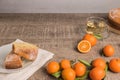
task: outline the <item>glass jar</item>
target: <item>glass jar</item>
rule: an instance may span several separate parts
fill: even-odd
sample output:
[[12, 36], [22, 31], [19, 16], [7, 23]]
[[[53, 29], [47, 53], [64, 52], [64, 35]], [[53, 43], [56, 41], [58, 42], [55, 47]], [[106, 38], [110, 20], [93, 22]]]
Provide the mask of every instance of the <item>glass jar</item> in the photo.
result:
[[83, 29], [85, 30], [82, 30], [86, 33], [92, 34], [98, 38], [99, 39], [103, 39], [108, 37], [109, 35], [109, 27], [107, 23], [104, 18], [98, 17], [88, 17], [86, 21], [86, 25]]

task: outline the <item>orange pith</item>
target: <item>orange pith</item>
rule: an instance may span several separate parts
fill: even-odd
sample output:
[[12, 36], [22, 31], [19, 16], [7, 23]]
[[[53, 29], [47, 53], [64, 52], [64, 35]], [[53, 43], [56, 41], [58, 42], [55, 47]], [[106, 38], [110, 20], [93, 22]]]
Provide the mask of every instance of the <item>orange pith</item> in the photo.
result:
[[83, 40], [79, 42], [77, 47], [80, 52], [85, 53], [90, 51], [91, 47], [91, 46], [90, 42], [86, 40]]

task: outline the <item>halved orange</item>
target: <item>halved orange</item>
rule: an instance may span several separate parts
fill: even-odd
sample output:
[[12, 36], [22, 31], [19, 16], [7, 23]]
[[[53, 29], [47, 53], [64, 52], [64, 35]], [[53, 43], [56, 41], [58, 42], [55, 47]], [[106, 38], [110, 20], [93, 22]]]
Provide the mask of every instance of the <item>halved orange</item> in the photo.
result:
[[77, 47], [80, 52], [85, 53], [89, 52], [91, 48], [91, 43], [90, 42], [86, 40], [83, 40], [79, 42]]

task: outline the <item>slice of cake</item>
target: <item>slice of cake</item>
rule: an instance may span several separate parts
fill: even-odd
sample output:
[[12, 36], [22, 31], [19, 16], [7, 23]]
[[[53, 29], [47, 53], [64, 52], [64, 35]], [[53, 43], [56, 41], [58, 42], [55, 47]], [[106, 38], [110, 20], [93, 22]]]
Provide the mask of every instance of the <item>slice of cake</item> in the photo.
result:
[[19, 57], [16, 53], [15, 55], [12, 51], [6, 56], [5, 63], [4, 64], [6, 69], [15, 69], [23, 67], [22, 66], [22, 61], [20, 57], [20, 55]]
[[28, 60], [35, 60], [37, 58], [38, 52], [38, 47], [29, 43], [25, 42], [16, 42], [14, 43], [13, 44], [13, 52], [18, 55]]

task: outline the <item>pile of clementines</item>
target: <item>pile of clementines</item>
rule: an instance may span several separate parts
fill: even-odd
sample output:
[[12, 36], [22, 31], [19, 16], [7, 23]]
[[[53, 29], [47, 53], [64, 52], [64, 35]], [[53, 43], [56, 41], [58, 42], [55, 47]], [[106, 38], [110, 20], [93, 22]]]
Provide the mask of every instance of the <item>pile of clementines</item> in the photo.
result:
[[115, 73], [120, 72], [120, 59], [117, 58], [111, 59], [109, 63], [108, 63], [102, 58], [100, 57], [95, 59], [90, 63], [89, 63], [83, 60], [79, 60], [73, 63], [73, 61], [71, 62], [70, 60], [66, 59], [62, 59], [60, 62], [52, 61], [47, 64], [46, 69], [48, 73], [59, 80], [85, 80], [89, 78], [92, 80], [100, 80], [104, 79], [107, 73], [108, 69], [108, 68], [113, 72]]
[[[46, 64], [46, 69], [48, 73], [59, 80], [85, 80], [89, 78], [92, 80], [100, 80], [104, 79], [107, 74], [108, 69], [109, 70], [115, 73], [116, 73], [120, 72], [120, 58], [114, 58], [112, 59], [108, 62], [107, 62], [101, 57], [95, 59], [90, 63], [89, 63], [86, 61], [80, 59], [76, 60], [63, 59], [59, 62], [54, 61], [48, 62], [47, 66]], [[94, 47], [92, 46], [96, 45], [97, 41], [96, 37], [94, 35], [90, 34], [86, 34], [83, 38], [78, 44], [77, 49], [78, 47], [78, 51], [80, 51], [82, 53], [86, 53], [90, 51], [91, 47]], [[113, 46], [111, 45], [107, 45], [103, 48], [102, 52], [103, 51], [104, 56], [108, 57], [113, 56], [115, 51]]]

